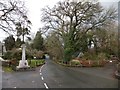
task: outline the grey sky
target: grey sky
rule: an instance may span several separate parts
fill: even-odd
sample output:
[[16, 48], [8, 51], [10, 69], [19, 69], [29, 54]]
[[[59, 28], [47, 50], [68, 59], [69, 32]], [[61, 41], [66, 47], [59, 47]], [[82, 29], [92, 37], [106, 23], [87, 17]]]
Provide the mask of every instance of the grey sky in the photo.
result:
[[[28, 9], [28, 16], [32, 23], [32, 27], [31, 31], [34, 35], [36, 32], [36, 30], [37, 32], [39, 28], [43, 26], [43, 25], [40, 21], [41, 17], [40, 19], [41, 16], [41, 12], [42, 14], [41, 9], [43, 8], [48, 5], [48, 6], [52, 7], [59, 1], [57, 0], [25, 0], [27, 9]], [[109, 7], [111, 5], [117, 6], [117, 4], [118, 0], [99, 0], [102, 4], [104, 7]], [[0, 32], [0, 41], [1, 41], [6, 37], [8, 36], [5, 32], [1, 31]], [[64, 0], [59, 0], [62, 1]]]

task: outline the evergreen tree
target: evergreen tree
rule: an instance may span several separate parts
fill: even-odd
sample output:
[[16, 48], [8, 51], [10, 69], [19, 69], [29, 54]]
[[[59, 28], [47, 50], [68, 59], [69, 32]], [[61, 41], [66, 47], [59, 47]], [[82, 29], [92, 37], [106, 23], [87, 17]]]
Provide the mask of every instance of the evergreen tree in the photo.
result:
[[8, 37], [4, 40], [5, 44], [6, 50], [12, 50], [15, 46], [15, 37], [14, 39], [13, 35], [12, 35]]
[[44, 48], [43, 43], [43, 39], [42, 35], [40, 31], [37, 31], [35, 38], [33, 41], [33, 48], [39, 50], [43, 50]]
[[20, 47], [22, 43], [21, 39], [19, 38], [17, 38], [15, 44], [16, 47], [19, 48], [20, 48]]

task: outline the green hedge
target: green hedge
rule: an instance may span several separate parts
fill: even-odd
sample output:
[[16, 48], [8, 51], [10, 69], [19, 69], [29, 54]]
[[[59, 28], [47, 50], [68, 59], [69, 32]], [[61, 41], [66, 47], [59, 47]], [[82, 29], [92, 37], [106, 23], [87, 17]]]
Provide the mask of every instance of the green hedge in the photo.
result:
[[40, 66], [44, 64], [45, 64], [45, 60], [28, 60], [28, 65], [29, 63], [30, 67], [35, 67]]

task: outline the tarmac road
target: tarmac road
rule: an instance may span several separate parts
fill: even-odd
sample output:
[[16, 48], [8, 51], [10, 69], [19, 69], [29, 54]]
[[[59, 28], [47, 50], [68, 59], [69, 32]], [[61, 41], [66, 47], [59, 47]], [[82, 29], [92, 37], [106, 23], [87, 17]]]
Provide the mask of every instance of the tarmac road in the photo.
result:
[[15, 72], [11, 73], [5, 72], [3, 70], [2, 75], [2, 88], [47, 88], [45, 89], [54, 88], [118, 88], [118, 80], [113, 77], [114, 67], [110, 66], [111, 67], [93, 68], [84, 68], [86, 67], [78, 68], [74, 68], [66, 67], [59, 65], [54, 62], [50, 60], [46, 60], [46, 64], [41, 67], [39, 67], [35, 70], [37, 71], [31, 71]]
[[117, 88], [118, 86], [118, 80], [113, 77], [114, 67], [112, 66], [103, 67], [99, 68], [84, 68], [86, 67], [78, 68], [74, 68], [66, 67], [59, 65], [55, 63], [50, 60], [49, 59], [43, 68], [42, 67], [42, 72], [44, 79], [45, 77], [45, 83], [46, 81], [50, 89], [51, 88]]

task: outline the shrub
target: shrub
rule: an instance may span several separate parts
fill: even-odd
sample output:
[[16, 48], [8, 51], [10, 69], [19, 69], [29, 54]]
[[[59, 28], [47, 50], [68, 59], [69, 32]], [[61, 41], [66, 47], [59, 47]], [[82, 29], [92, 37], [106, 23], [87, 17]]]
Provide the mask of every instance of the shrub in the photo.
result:
[[73, 48], [66, 48], [64, 51], [64, 61], [66, 62], [70, 61], [70, 60], [72, 57], [73, 52], [72, 54], [73, 51]]
[[22, 50], [17, 49], [13, 49], [15, 50], [12, 50], [12, 56], [11, 54], [12, 60], [21, 60], [22, 56]]
[[2, 61], [2, 65], [3, 67], [7, 67], [9, 64], [9, 62]]
[[79, 60], [72, 60], [71, 62], [70, 60], [70, 65], [73, 66], [80, 66], [81, 64]]
[[26, 59], [28, 60], [29, 59], [33, 59], [34, 56], [33, 55], [32, 51], [31, 51], [27, 49], [26, 52]]
[[98, 61], [94, 61], [92, 65], [94, 67], [100, 66], [99, 65]]
[[45, 52], [41, 51], [34, 50], [32, 51], [33, 57], [36, 57], [36, 59], [40, 59], [43, 58], [44, 53]]
[[104, 60], [108, 59], [109, 55], [106, 55], [106, 53], [98, 53], [98, 54], [86, 52], [86, 54], [85, 52], [82, 58], [82, 59], [89, 60]]
[[99, 61], [100, 60], [104, 60], [108, 58], [107, 57], [105, 53], [99, 53], [97, 57]]
[[3, 57], [5, 60], [9, 59], [9, 61], [12, 57], [11, 56], [12, 52], [11, 51], [7, 51], [4, 55]]
[[[14, 49], [10, 51], [7, 51], [3, 57], [4, 59], [13, 60], [21, 60], [22, 58], [22, 50], [18, 49]], [[29, 58], [27, 59], [32, 59], [33, 57], [33, 56], [28, 49], [27, 51], [26, 49], [26, 59]]]
[[105, 65], [106, 64], [105, 61], [101, 60], [99, 61], [93, 61], [93, 62], [92, 66], [95, 67], [100, 67]]
[[82, 58], [82, 59], [89, 60], [97, 60], [97, 55], [94, 53], [85, 52]]

